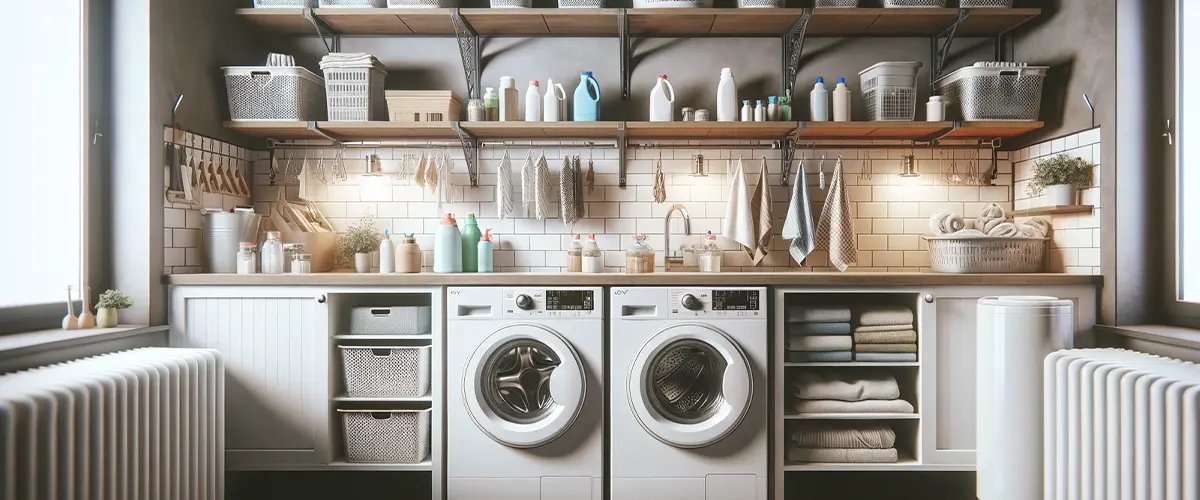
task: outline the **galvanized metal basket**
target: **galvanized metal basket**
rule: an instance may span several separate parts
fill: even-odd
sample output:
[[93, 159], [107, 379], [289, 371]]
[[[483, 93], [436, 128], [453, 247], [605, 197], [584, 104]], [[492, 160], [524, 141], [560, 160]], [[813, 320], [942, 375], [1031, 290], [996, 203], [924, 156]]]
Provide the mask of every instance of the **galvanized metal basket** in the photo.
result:
[[935, 272], [964, 274], [969, 273], [1031, 273], [1042, 272], [1045, 266], [1048, 238], [1020, 237], [972, 237], [932, 236], [923, 238], [927, 241], [931, 267]]
[[431, 409], [417, 410], [347, 410], [339, 409], [338, 412], [342, 415], [347, 461], [354, 463], [371, 463], [416, 464], [424, 461], [429, 457], [431, 445], [430, 434]]
[[935, 86], [961, 115], [964, 120], [1037, 120], [1039, 116], [1043, 86], [1049, 66], [1029, 66], [1017, 63], [992, 63], [988, 62], [958, 69], [938, 80]]
[[603, 0], [558, 0], [558, 8], [603, 8], [604, 4]]

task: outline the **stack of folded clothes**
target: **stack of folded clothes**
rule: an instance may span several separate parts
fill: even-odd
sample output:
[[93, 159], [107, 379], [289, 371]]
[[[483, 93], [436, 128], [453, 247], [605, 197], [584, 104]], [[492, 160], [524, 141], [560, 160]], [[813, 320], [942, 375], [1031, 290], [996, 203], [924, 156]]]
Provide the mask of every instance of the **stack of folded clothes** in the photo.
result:
[[912, 404], [900, 398], [900, 392], [898, 382], [894, 376], [883, 371], [867, 370], [845, 371], [845, 369], [833, 370], [806, 370], [795, 373], [791, 380], [791, 387], [793, 398], [793, 411], [798, 414], [827, 413], [914, 413], [914, 408]]
[[795, 463], [898, 463], [898, 453], [895, 447], [895, 433], [891, 427], [885, 424], [869, 422], [847, 422], [843, 423], [823, 422], [813, 422], [796, 425], [790, 435], [791, 445], [787, 451], [787, 461]]
[[787, 361], [792, 362], [850, 362], [853, 356], [853, 341], [851, 335], [851, 310], [847, 307], [792, 306], [787, 309], [787, 335], [786, 339]]
[[856, 325], [853, 332], [854, 356], [855, 361], [874, 362], [917, 362], [917, 334], [914, 328], [914, 317], [911, 309], [897, 306], [874, 306], [858, 310]]

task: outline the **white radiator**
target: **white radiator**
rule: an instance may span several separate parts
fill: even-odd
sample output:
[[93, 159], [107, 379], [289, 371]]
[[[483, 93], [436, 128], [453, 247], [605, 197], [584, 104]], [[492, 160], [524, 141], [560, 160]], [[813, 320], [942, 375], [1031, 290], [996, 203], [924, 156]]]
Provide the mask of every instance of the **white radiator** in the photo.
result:
[[205, 349], [146, 348], [107, 354], [0, 376], [0, 500], [96, 499], [129, 500], [223, 499], [224, 493], [224, 363], [218, 351]]
[[[1044, 499], [1051, 500], [1200, 500], [1200, 365], [1138, 352], [1115, 349], [1060, 350], [1046, 357], [1044, 368]], [[979, 430], [983, 432], [1003, 432], [1003, 429]]]

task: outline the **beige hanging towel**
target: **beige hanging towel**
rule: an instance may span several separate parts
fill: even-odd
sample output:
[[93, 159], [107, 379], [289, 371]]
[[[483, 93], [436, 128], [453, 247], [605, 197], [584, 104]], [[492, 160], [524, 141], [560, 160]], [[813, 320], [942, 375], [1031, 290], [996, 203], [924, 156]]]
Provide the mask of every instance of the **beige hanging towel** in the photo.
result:
[[753, 265], [757, 266], [767, 255], [773, 238], [771, 234], [772, 224], [772, 202], [769, 183], [767, 162], [764, 156], [761, 160], [759, 181], [751, 198], [751, 215], [754, 225], [754, 237], [755, 243], [754, 252], [750, 255]]
[[514, 209], [514, 195], [512, 181], [512, 169], [511, 160], [507, 150], [505, 150], [499, 165], [497, 173], [497, 193], [496, 198], [498, 215], [501, 220], [511, 216]]
[[727, 204], [727, 209], [723, 223], [723, 236], [738, 243], [747, 254], [752, 256], [756, 245], [750, 195], [742, 162], [739, 158], [731, 183], [731, 189]]
[[817, 238], [817, 247], [828, 249], [830, 262], [838, 269], [843, 272], [853, 263], [857, 263], [857, 257], [849, 201], [846, 195], [843, 174], [842, 162], [839, 157], [834, 170], [833, 177], [818, 225]]
[[528, 215], [529, 209], [533, 207], [536, 203], [537, 190], [536, 187], [536, 163], [531, 150], [529, 150], [520, 172], [522, 187], [522, 194], [521, 196], [522, 204], [525, 214]]
[[535, 218], [538, 220], [545, 220], [550, 217], [551, 211], [550, 193], [552, 180], [550, 171], [546, 157], [543, 151], [537, 159], [534, 171], [535, 209]]

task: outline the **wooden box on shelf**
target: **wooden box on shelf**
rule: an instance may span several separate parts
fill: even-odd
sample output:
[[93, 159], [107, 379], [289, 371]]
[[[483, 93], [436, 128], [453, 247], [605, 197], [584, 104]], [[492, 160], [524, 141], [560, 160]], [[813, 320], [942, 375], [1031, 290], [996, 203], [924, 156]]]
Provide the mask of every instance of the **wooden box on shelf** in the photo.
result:
[[450, 91], [398, 91], [392, 90], [385, 93], [387, 101], [389, 120], [393, 122], [441, 122], [460, 121], [461, 103]]

